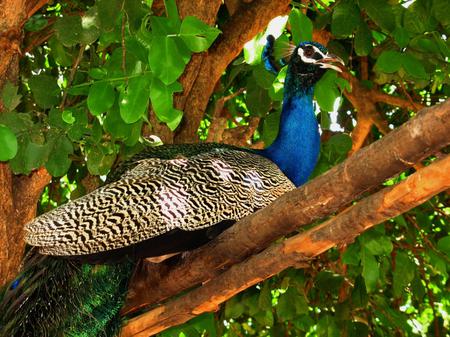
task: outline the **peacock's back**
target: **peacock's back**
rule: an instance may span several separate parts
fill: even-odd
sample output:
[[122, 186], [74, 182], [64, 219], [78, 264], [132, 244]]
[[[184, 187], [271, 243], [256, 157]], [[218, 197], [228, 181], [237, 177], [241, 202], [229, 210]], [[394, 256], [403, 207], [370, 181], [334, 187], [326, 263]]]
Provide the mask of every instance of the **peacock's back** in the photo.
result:
[[130, 255], [134, 257], [157, 256], [193, 248], [206, 242], [212, 228], [223, 227], [267, 205], [284, 193], [295, 187], [272, 161], [247, 150], [216, 144], [185, 144], [153, 147], [147, 149], [119, 167], [110, 183], [81, 198], [60, 207], [37, 218], [26, 226], [26, 242], [34, 246], [38, 246], [40, 253], [49, 255], [106, 258], [112, 255]]

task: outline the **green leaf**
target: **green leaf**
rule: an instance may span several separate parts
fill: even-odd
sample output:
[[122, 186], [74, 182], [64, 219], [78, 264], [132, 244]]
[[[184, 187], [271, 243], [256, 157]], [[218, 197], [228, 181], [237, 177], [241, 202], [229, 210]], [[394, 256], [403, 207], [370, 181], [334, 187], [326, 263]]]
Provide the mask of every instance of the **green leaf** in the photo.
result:
[[120, 114], [123, 120], [127, 123], [134, 123], [146, 115], [149, 97], [150, 85], [150, 77], [145, 75], [137, 77], [131, 78], [128, 81], [128, 86], [120, 93], [119, 100]]
[[260, 65], [254, 66], [252, 67], [253, 71], [252, 72], [252, 76], [258, 85], [263, 88], [267, 90], [271, 88], [275, 79], [275, 75], [267, 71], [263, 65], [259, 64]]
[[6, 112], [10, 112], [14, 110], [20, 103], [22, 95], [18, 94], [17, 95], [18, 87], [14, 85], [9, 81], [7, 81], [4, 85], [0, 95], [0, 98], [2, 102], [4, 108]]
[[371, 52], [372, 48], [372, 36], [368, 26], [364, 21], [362, 21], [357, 30], [355, 34], [355, 52], [360, 56], [366, 56]]
[[273, 314], [272, 311], [266, 310], [264, 311], [260, 311], [257, 313], [253, 315], [254, 319], [260, 324], [263, 326], [267, 326], [269, 327], [273, 326], [274, 322]]
[[312, 37], [313, 25], [311, 20], [297, 8], [293, 8], [289, 15], [289, 21], [291, 28], [292, 35], [292, 39], [295, 44], [296, 45], [303, 41], [311, 41]]
[[97, 7], [93, 6], [81, 17], [81, 23], [82, 31], [80, 39], [80, 42], [84, 44], [90, 44], [97, 40], [100, 34], [100, 23], [98, 17], [97, 11]]
[[70, 127], [67, 133], [68, 137], [73, 141], [77, 141], [81, 139], [84, 134], [88, 132], [87, 126], [88, 122], [88, 119], [87, 112], [82, 108], [78, 109], [76, 109], [72, 110], [72, 115], [75, 119], [75, 121]]
[[20, 173], [27, 174], [33, 170], [38, 168], [44, 164], [47, 159], [48, 155], [48, 148], [46, 144], [38, 144], [31, 141], [30, 137], [26, 136], [18, 138], [19, 148], [17, 154], [9, 163], [14, 173], [18, 174]]
[[407, 253], [402, 251], [397, 251], [395, 262], [395, 269], [393, 272], [393, 292], [395, 297], [401, 296], [405, 287], [413, 280], [417, 266], [415, 264], [409, 257]]
[[405, 53], [402, 56], [402, 66], [405, 71], [410, 75], [413, 77], [423, 79], [427, 79], [429, 78], [422, 63], [413, 56], [409, 54]]
[[57, 107], [52, 107], [48, 113], [48, 123], [51, 129], [67, 129], [69, 125], [63, 119], [61, 110]]
[[34, 124], [31, 113], [6, 112], [0, 114], [0, 124], [3, 124], [7, 126], [15, 133], [26, 132], [33, 128]]
[[446, 236], [444, 237], [439, 239], [437, 244], [437, 248], [446, 254], [450, 257], [450, 236]]
[[389, 51], [383, 51], [381, 55], [378, 58], [376, 62], [375, 67], [381, 71], [387, 73], [393, 73], [398, 71], [402, 65], [403, 58], [401, 53], [391, 50], [387, 50]]
[[180, 54], [174, 37], [164, 37], [154, 36], [152, 43], [152, 47], [149, 53], [149, 63], [154, 75], [160, 79], [164, 84], [168, 85], [176, 81], [183, 72], [185, 67], [185, 63], [183, 58]]
[[164, 3], [167, 15], [170, 20], [175, 22], [179, 22], [180, 20], [179, 16], [178, 11], [175, 0], [164, 0]]
[[349, 322], [348, 327], [348, 337], [365, 337], [369, 336], [369, 329], [367, 325], [361, 322], [360, 322], [354, 321], [356, 322]]
[[447, 268], [448, 264], [446, 260], [444, 258], [437, 254], [432, 251], [428, 252], [429, 263], [432, 269], [432, 274], [442, 275], [446, 278], [448, 278]]
[[72, 143], [67, 137], [63, 136], [53, 140], [53, 147], [50, 147], [49, 157], [47, 162], [45, 166], [48, 171], [53, 177], [57, 177], [65, 175], [69, 169], [72, 161], [68, 156], [73, 153], [73, 148]]
[[148, 10], [144, 6], [141, 1], [129, 0], [124, 0], [124, 5], [123, 5], [126, 16], [130, 30], [134, 33], [138, 32], [141, 27], [143, 19], [147, 14]]
[[360, 276], [358, 276], [355, 280], [354, 288], [353, 288], [351, 296], [353, 306], [357, 308], [365, 308], [367, 304], [369, 299], [364, 281], [364, 279]]
[[340, 97], [340, 93], [337, 88], [336, 81], [337, 75], [335, 71], [327, 71], [323, 77], [318, 81], [315, 87], [314, 92], [315, 97], [321, 109], [325, 111], [333, 111], [335, 102], [338, 97]]
[[118, 104], [115, 104], [107, 113], [105, 118], [103, 122], [103, 126], [105, 130], [111, 134], [114, 138], [121, 139], [127, 139], [133, 136], [133, 132], [134, 128], [139, 127], [142, 123], [138, 122], [131, 124], [125, 123], [120, 114]]
[[280, 109], [275, 112], [273, 112], [269, 114], [265, 119], [264, 117], [263, 125], [263, 129], [261, 137], [261, 139], [264, 143], [265, 147], [267, 147], [272, 144], [272, 143], [276, 138], [278, 134], [279, 130], [279, 126], [281, 113]]
[[417, 0], [405, 11], [403, 18], [403, 27], [413, 34], [419, 34], [435, 30], [437, 25], [437, 22], [431, 14], [430, 8], [429, 4], [431, 3], [427, 0], [423, 1]]
[[90, 68], [88, 72], [89, 76], [94, 79], [99, 80], [100, 80], [104, 79], [107, 75], [107, 70], [104, 68]]
[[306, 299], [304, 295], [299, 292], [295, 287], [289, 287], [285, 293], [281, 294], [278, 299], [278, 303], [276, 307], [277, 315], [280, 319], [284, 321], [293, 319], [299, 315], [308, 313], [308, 304]]
[[443, 26], [447, 26], [450, 25], [450, 19], [449, 15], [450, 11], [450, 2], [447, 0], [433, 0], [432, 11], [432, 12], [434, 16]]
[[70, 16], [69, 15], [58, 18], [54, 25], [54, 28], [57, 36], [61, 43], [66, 46], [72, 46], [76, 44], [81, 42], [82, 38], [83, 31], [82, 24], [82, 18], [78, 15], [74, 15]]
[[258, 300], [259, 305], [262, 310], [271, 310], [272, 306], [272, 299], [270, 283], [269, 281], [265, 281], [260, 291], [260, 294]]
[[201, 52], [207, 50], [221, 32], [220, 30], [214, 27], [209, 26], [197, 18], [193, 16], [187, 16], [182, 20], [180, 31], [180, 35], [182, 39], [189, 49], [193, 52]]
[[[117, 77], [118, 78], [123, 77], [127, 75], [135, 76], [136, 75], [141, 75], [143, 71], [142, 63], [138, 59], [132, 52], [126, 51], [125, 63], [125, 67], [123, 69], [123, 48], [116, 48], [111, 56], [105, 64], [103, 68], [107, 70], [107, 78], [113, 80]], [[120, 87], [126, 81], [115, 81], [110, 83], [116, 87]]]
[[114, 152], [110, 153], [110, 148], [103, 146], [100, 147], [94, 146], [88, 149], [87, 154], [87, 167], [90, 173], [94, 175], [103, 175], [107, 174], [114, 162], [116, 158], [116, 154]]
[[328, 140], [327, 145], [331, 150], [332, 151], [339, 156], [343, 156], [345, 157], [350, 150], [352, 146], [352, 141], [350, 136], [346, 134], [340, 133], [341, 134], [336, 134], [334, 135]]
[[281, 102], [283, 100], [284, 86], [285, 76], [286, 78], [287, 67], [283, 67], [279, 72], [274, 80], [272, 85], [269, 89], [269, 96], [270, 96], [272, 100]]
[[150, 98], [152, 103], [153, 110], [160, 121], [167, 123], [172, 130], [176, 128], [181, 120], [183, 113], [179, 110], [173, 108], [173, 93], [182, 91], [182, 87], [179, 82], [175, 82], [169, 85], [166, 85], [156, 78], [153, 78], [152, 83], [150, 94]]
[[151, 27], [153, 36], [162, 37], [167, 37], [169, 36], [173, 37], [179, 34], [180, 26], [176, 22], [165, 17], [151, 16], [150, 19]]
[[375, 255], [389, 255], [393, 249], [393, 245], [390, 237], [382, 234], [374, 230], [365, 232], [363, 235], [362, 234], [359, 238], [360, 243], [370, 254]]
[[113, 87], [107, 82], [96, 82], [90, 86], [88, 97], [87, 100], [87, 105], [90, 111], [93, 115], [97, 116], [107, 111], [111, 108], [114, 103], [115, 97], [115, 92]]
[[48, 42], [48, 46], [49, 46], [51, 50], [51, 54], [56, 62], [60, 65], [64, 67], [68, 67], [72, 65], [72, 56], [68, 48], [64, 47], [64, 46], [57, 37], [52, 37]]
[[24, 26], [25, 30], [34, 32], [38, 31], [42, 29], [48, 24], [48, 20], [41, 14], [36, 14], [27, 20]]
[[268, 112], [270, 108], [271, 100], [269, 96], [268, 91], [258, 86], [254, 80], [250, 80], [247, 84], [247, 88], [246, 99], [247, 106], [251, 114], [255, 116], [265, 116]]
[[56, 105], [59, 101], [60, 88], [57, 84], [56, 78], [45, 74], [40, 74], [30, 78], [28, 82], [30, 88], [36, 102], [40, 107], [46, 109]]
[[18, 144], [16, 136], [7, 125], [0, 124], [0, 161], [7, 161], [15, 157], [17, 153], [18, 148]]
[[387, 1], [383, 0], [379, 0], [375, 1], [371, 0], [359, 0], [360, 8], [365, 11], [368, 15], [378, 26], [387, 31], [392, 31], [395, 27], [395, 16], [393, 10], [393, 8], [389, 5]]
[[260, 63], [261, 61], [261, 55], [264, 47], [265, 41], [265, 36], [262, 32], [258, 34], [254, 37], [254, 38], [245, 44], [243, 49], [244, 53], [244, 58], [246, 63], [251, 65], [255, 65]]
[[354, 3], [347, 1], [338, 3], [334, 8], [332, 16], [331, 30], [334, 35], [339, 36], [350, 36], [359, 25], [360, 21], [360, 13], [358, 7]]
[[230, 319], [234, 319], [238, 318], [244, 313], [245, 309], [244, 305], [243, 304], [240, 300], [240, 296], [235, 296], [226, 302], [225, 307], [225, 318]]
[[96, 3], [99, 20], [101, 29], [106, 32], [110, 32], [114, 30], [116, 26], [116, 23], [119, 17], [122, 13], [121, 9], [123, 4], [123, 0], [97, 0]]
[[65, 109], [62, 113], [62, 120], [65, 122], [69, 124], [73, 124], [75, 121], [75, 117], [73, 115], [73, 111], [69, 109]]
[[336, 323], [336, 322], [335, 318], [330, 315], [326, 314], [320, 318], [320, 319], [317, 325], [317, 336], [320, 337], [340, 337], [340, 331]]
[[379, 277], [379, 267], [378, 263], [375, 258], [367, 249], [363, 248], [361, 252], [361, 263], [363, 267], [362, 275], [365, 282], [366, 288], [369, 293], [375, 291]]
[[394, 30], [393, 35], [393, 36], [397, 44], [400, 48], [404, 48], [408, 45], [410, 38], [410, 36], [407, 30], [401, 27], [398, 27]]
[[348, 246], [342, 256], [342, 262], [346, 264], [355, 266], [359, 265], [360, 261], [360, 246], [358, 242], [355, 242]]

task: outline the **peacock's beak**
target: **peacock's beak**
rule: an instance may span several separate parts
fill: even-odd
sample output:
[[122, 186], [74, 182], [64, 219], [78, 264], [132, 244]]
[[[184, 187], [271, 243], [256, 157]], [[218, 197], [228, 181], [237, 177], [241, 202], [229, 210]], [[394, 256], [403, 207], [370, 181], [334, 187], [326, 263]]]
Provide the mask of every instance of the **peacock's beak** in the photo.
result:
[[321, 59], [316, 62], [316, 64], [320, 64], [321, 69], [322, 68], [326, 68], [335, 70], [339, 72], [342, 72], [342, 68], [336, 64], [338, 64], [344, 66], [345, 66], [345, 64], [343, 60], [339, 57], [333, 54], [327, 53], [324, 58]]

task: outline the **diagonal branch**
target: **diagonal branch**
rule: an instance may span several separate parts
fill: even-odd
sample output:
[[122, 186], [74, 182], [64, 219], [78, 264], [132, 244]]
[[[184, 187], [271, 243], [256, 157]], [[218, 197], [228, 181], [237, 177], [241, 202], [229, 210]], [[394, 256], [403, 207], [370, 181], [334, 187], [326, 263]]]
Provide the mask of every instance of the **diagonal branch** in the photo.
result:
[[[450, 187], [450, 154], [444, 158], [418, 171], [397, 185], [382, 190], [364, 199], [333, 218], [303, 233], [294, 236], [279, 244], [273, 246], [243, 262], [231, 268], [211, 281], [183, 296], [171, 301], [129, 321], [121, 333], [121, 337], [141, 337], [153, 335], [169, 327], [183, 323], [194, 317], [203, 313], [217, 310], [219, 305], [231, 297], [255, 284], [280, 272], [289, 267], [308, 267], [307, 261], [333, 247], [346, 243], [352, 242], [358, 235], [377, 224], [403, 213], [419, 205], [436, 194]], [[278, 212], [283, 212], [282, 208], [278, 207]]]
[[187, 253], [183, 259], [170, 268], [164, 264], [156, 266], [150, 263], [144, 263], [144, 267], [135, 277], [131, 284], [129, 297], [124, 312], [128, 312], [149, 304], [153, 304], [215, 277], [224, 269], [263, 249], [279, 238], [292, 232], [302, 226], [331, 214], [358, 197], [363, 193], [378, 186], [390, 177], [410, 167], [416, 162], [438, 151], [443, 147], [450, 143], [450, 99], [444, 103], [424, 109], [412, 119], [380, 140], [359, 151], [342, 163], [298, 189], [286, 194], [264, 209], [241, 220], [215, 240], [197, 250]]

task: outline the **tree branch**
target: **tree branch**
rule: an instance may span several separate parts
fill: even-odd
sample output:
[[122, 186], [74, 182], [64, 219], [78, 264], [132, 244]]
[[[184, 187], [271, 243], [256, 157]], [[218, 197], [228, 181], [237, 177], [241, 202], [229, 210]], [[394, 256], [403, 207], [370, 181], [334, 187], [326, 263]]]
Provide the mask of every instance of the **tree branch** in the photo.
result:
[[215, 277], [224, 269], [263, 249], [279, 238], [292, 232], [302, 226], [331, 214], [358, 197], [364, 192], [377, 186], [390, 177], [410, 167], [416, 162], [432, 154], [450, 143], [450, 136], [448, 132], [450, 125], [450, 99], [443, 103], [421, 111], [412, 119], [380, 140], [359, 151], [345, 161], [300, 188], [286, 194], [269, 206], [241, 220], [210, 243], [196, 250], [186, 253], [183, 259], [176, 264], [169, 267], [163, 263], [157, 266], [145, 262], [141, 271], [136, 274], [130, 286], [130, 294], [123, 312], [128, 312], [149, 304], [153, 304]]
[[[219, 305], [236, 294], [280, 272], [289, 267], [308, 267], [307, 261], [335, 246], [352, 242], [358, 235], [377, 224], [403, 213], [419, 205], [436, 194], [450, 187], [450, 155], [442, 160], [436, 162], [425, 168], [418, 171], [400, 183], [392, 187], [384, 189], [366, 198], [341, 213], [337, 216], [303, 233], [297, 235], [271, 247], [240, 264], [234, 266], [211, 281], [183, 296], [171, 301], [129, 321], [122, 331], [121, 337], [144, 337], [153, 335], [169, 327], [183, 323], [194, 317], [203, 313], [217, 310]], [[278, 207], [277, 213], [285, 212], [282, 207]], [[269, 225], [274, 225], [269, 218]]]

